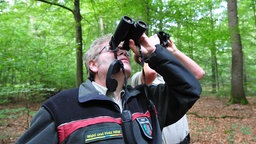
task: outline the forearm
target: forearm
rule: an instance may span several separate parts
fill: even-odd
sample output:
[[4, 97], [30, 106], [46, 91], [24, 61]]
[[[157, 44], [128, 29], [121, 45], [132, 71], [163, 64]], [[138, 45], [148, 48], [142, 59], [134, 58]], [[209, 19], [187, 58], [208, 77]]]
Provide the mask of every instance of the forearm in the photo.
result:
[[166, 51], [162, 46], [158, 45], [157, 46], [157, 51], [154, 53], [152, 55], [146, 62], [148, 62], [151, 69], [152, 68], [153, 69], [158, 73], [163, 76], [166, 83], [169, 83], [169, 86], [174, 87], [184, 85], [188, 86], [195, 87], [195, 89], [200, 89], [199, 92], [201, 89], [201, 87], [198, 81], [187, 68], [183, 65], [181, 63], [178, 59], [171, 54]]
[[196, 62], [189, 57], [187, 56], [183, 53], [177, 49], [176, 50], [171, 52], [177, 59], [193, 73], [195, 77], [199, 80], [204, 76], [205, 72]]
[[[147, 84], [152, 84], [152, 83], [155, 79], [157, 75], [157, 74], [154, 70], [149, 67], [147, 63], [144, 63], [144, 67], [143, 67], [145, 75], [145, 80], [144, 79], [143, 73], [141, 71], [141, 77], [140, 75], [141, 81], [141, 82], [146, 84], [149, 85]], [[143, 81], [145, 81], [146, 79], [146, 82]]]
[[154, 102], [159, 113], [161, 113], [160, 115], [165, 116], [161, 119], [164, 124], [170, 124], [175, 122], [185, 114], [192, 106], [200, 96], [201, 92], [201, 87], [199, 82], [189, 70], [175, 57], [160, 46], [156, 46], [158, 47], [152, 57], [148, 60], [149, 66], [153, 69], [158, 73], [163, 76], [166, 85], [157, 85], [156, 90], [155, 87], [151, 86], [150, 97]]

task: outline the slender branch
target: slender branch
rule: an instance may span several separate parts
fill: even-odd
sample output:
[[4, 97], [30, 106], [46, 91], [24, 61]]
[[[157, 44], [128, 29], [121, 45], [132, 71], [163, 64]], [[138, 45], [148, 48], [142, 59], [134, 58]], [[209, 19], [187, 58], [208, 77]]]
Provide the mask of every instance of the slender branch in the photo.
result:
[[36, 0], [38, 1], [46, 3], [52, 5], [58, 6], [63, 8], [73, 13], [74, 15], [74, 11], [71, 9], [63, 5], [57, 3], [46, 1], [48, 0]]
[[207, 118], [215, 120], [215, 119], [219, 119], [232, 118], [239, 119], [243, 119], [246, 117], [236, 116], [225, 115], [221, 116], [208, 116], [200, 115], [196, 112], [188, 112], [187, 115], [194, 115], [199, 118]]

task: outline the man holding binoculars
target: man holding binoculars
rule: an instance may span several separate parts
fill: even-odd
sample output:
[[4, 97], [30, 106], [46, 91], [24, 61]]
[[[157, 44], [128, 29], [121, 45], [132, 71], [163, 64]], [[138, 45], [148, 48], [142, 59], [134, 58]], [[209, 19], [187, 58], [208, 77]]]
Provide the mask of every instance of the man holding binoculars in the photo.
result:
[[[27, 131], [17, 142], [21, 144], [28, 143], [47, 143], [78, 144], [83, 143], [104, 144], [108, 143], [115, 144], [149, 144], [147, 143], [157, 144], [161, 143], [161, 129], [177, 121], [189, 110], [199, 97], [201, 92], [201, 87], [198, 81], [189, 70], [182, 65], [179, 61], [160, 45], [160, 42], [157, 36], [149, 37], [144, 33], [147, 27], [141, 27], [132, 23], [132, 30], [122, 25], [128, 23], [123, 21], [129, 19], [129, 17], [123, 17], [114, 34], [101, 37], [94, 41], [85, 55], [85, 62], [89, 78], [77, 88], [62, 91], [45, 102], [33, 119], [30, 127]], [[130, 76], [132, 71], [129, 54], [131, 52], [139, 56], [148, 63], [150, 67], [163, 76], [166, 82], [165, 84], [147, 87], [146, 85], [140, 85], [135, 88], [127, 85], [127, 80]]]

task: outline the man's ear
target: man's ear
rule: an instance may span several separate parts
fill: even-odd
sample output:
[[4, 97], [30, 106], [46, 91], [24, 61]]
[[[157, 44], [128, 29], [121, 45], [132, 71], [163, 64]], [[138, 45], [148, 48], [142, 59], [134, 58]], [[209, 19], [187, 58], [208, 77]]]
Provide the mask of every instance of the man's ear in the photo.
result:
[[93, 60], [90, 60], [89, 63], [89, 70], [94, 73], [98, 72], [98, 67], [97, 63]]

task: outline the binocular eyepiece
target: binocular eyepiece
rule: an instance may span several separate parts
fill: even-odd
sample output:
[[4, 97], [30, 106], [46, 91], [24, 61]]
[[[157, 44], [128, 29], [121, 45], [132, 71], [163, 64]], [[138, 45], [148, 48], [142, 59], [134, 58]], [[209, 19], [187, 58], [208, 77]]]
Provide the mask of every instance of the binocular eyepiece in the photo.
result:
[[142, 21], [138, 21], [136, 24], [135, 21], [133, 19], [127, 16], [123, 16], [118, 25], [115, 32], [114, 33], [111, 39], [110, 44], [112, 50], [114, 50], [117, 48], [120, 43], [120, 42], [124, 41], [123, 45], [123, 49], [127, 50], [131, 49], [129, 47], [129, 39], [133, 39], [136, 45], [139, 45], [139, 41], [138, 41], [142, 34], [148, 29], [148, 25]]

